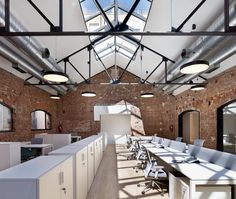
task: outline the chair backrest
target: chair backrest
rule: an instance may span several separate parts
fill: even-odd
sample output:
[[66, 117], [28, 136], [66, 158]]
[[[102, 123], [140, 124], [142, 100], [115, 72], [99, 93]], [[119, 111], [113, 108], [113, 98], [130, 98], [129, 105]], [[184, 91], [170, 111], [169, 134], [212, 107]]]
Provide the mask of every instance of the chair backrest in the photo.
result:
[[183, 138], [182, 137], [178, 137], [177, 136], [176, 141], [182, 142]]
[[169, 147], [176, 150], [181, 152], [185, 152], [186, 150], [186, 143], [184, 143], [177, 141], [173, 141], [173, 139], [170, 143]]
[[202, 147], [205, 141], [204, 139], [195, 139], [194, 141], [194, 145], [197, 146], [198, 146]]
[[154, 136], [152, 142], [155, 143], [159, 144], [161, 142], [161, 138], [156, 136]]
[[161, 144], [165, 147], [169, 147], [169, 146], [171, 142], [171, 140], [169, 139], [164, 138]]
[[43, 138], [32, 138], [31, 140], [31, 144], [43, 144]]

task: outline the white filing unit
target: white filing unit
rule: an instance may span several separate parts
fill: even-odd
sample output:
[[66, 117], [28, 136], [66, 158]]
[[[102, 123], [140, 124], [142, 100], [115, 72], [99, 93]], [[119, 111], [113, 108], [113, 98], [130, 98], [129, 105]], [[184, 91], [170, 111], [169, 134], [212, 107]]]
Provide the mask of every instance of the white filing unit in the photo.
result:
[[21, 143], [19, 142], [0, 142], [0, 170], [3, 170], [11, 167], [21, 163]]
[[91, 186], [95, 175], [94, 164], [95, 160], [94, 157], [95, 159], [94, 152], [94, 142], [90, 142], [88, 145], [88, 190], [89, 190]]
[[96, 173], [100, 163], [100, 155], [101, 157], [100, 152], [100, 141], [99, 136], [94, 142], [94, 157], [95, 155], [94, 162], [95, 160], [94, 165], [94, 169], [95, 173]]
[[73, 177], [74, 185], [74, 199], [86, 199], [87, 194], [88, 190], [88, 180], [87, 182], [88, 176], [88, 168], [87, 161], [88, 163], [87, 156], [87, 145], [83, 144], [79, 145], [69, 145], [56, 150], [49, 153], [49, 157], [51, 155], [72, 155], [73, 159], [73, 173], [74, 179]]
[[39, 157], [1, 172], [0, 173], [0, 197], [4, 199], [73, 199], [73, 185], [72, 174], [73, 176], [72, 167], [72, 157], [68, 156], [41, 156]]

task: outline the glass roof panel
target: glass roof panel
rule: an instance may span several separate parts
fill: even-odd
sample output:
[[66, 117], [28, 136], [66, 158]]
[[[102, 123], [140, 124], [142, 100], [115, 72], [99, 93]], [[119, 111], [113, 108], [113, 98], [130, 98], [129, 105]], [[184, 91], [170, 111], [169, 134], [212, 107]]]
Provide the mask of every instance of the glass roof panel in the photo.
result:
[[120, 46], [124, 46], [133, 51], [135, 51], [137, 49], [137, 45], [134, 44], [118, 36], [116, 39], [117, 44], [122, 45]]
[[135, 31], [143, 31], [145, 26], [145, 22], [136, 17], [135, 17], [132, 15], [129, 20], [128, 19], [127, 25], [133, 29]]
[[98, 0], [99, 3], [103, 9], [109, 8], [110, 7], [114, 5], [114, 0]]
[[130, 10], [135, 1], [136, 0], [127, 0], [129, 1], [125, 0], [118, 0], [118, 3], [119, 7], [120, 7], [128, 11]]
[[114, 36], [111, 37], [101, 42], [96, 45], [95, 45], [94, 49], [98, 52], [103, 51], [101, 50], [105, 49], [110, 46], [114, 45]]
[[112, 22], [114, 21], [114, 16], [115, 16], [114, 12], [114, 8], [110, 9], [109, 10], [105, 12], [111, 23]]
[[136, 13], [142, 16], [146, 19], [148, 15], [151, 5], [151, 2], [147, 0], [141, 0], [135, 10], [135, 14]]
[[98, 17], [93, 18], [90, 20], [86, 22], [86, 24], [88, 31], [92, 31], [91, 32], [95, 31], [100, 28], [106, 25], [106, 23], [104, 19], [101, 15], [96, 16]]
[[93, 0], [86, 0], [80, 3], [81, 5], [82, 10], [84, 15], [85, 20], [86, 20], [91, 17], [99, 13], [100, 13], [100, 12], [94, 3]]
[[133, 55], [133, 53], [131, 53], [128, 51], [122, 48], [119, 48], [118, 50], [118, 54], [119, 53], [128, 57], [129, 58], [131, 58]]

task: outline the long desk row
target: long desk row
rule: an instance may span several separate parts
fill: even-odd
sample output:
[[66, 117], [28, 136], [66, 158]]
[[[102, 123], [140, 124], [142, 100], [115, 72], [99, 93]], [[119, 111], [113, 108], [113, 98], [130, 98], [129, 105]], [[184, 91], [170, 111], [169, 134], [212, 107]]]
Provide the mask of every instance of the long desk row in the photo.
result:
[[[184, 198], [197, 199], [217, 199], [215, 198], [229, 199], [233, 198], [234, 192], [232, 186], [236, 184], [236, 155], [231, 154], [193, 145], [188, 145], [188, 149], [186, 152], [186, 144], [184, 143], [166, 139], [158, 139], [158, 138], [150, 143], [142, 144], [149, 152], [159, 160], [159, 163], [166, 165], [169, 169], [169, 198], [172, 199]], [[161, 145], [159, 140], [165, 140]]]
[[98, 167], [101, 161], [105, 144], [103, 139], [104, 135], [100, 134], [92, 136], [50, 152], [48, 156], [41, 156], [26, 162], [0, 172], [0, 198], [9, 199], [14, 199], [18, 198], [23, 199], [85, 199], [95, 176]]

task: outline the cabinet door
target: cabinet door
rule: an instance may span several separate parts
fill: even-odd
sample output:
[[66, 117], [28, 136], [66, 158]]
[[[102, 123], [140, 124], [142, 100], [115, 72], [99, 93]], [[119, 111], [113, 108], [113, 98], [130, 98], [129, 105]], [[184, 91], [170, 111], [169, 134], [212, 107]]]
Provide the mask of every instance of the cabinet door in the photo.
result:
[[87, 148], [84, 149], [77, 153], [76, 158], [77, 165], [76, 166], [76, 199], [86, 199], [88, 187], [87, 189], [88, 182], [87, 179], [88, 172], [87, 167]]
[[95, 174], [96, 174], [99, 164], [99, 142], [97, 139], [95, 142]]
[[60, 179], [59, 178], [60, 185], [61, 199], [73, 199], [73, 168], [72, 170], [73, 163], [73, 159], [71, 158], [61, 164], [60, 177], [59, 175]]
[[60, 179], [60, 175], [61, 171], [60, 166], [57, 166], [47, 173], [39, 178], [38, 187], [39, 198], [37, 199], [60, 199], [61, 197], [61, 192]]
[[93, 181], [94, 177], [94, 144], [92, 143], [88, 145], [88, 190], [89, 190]]

